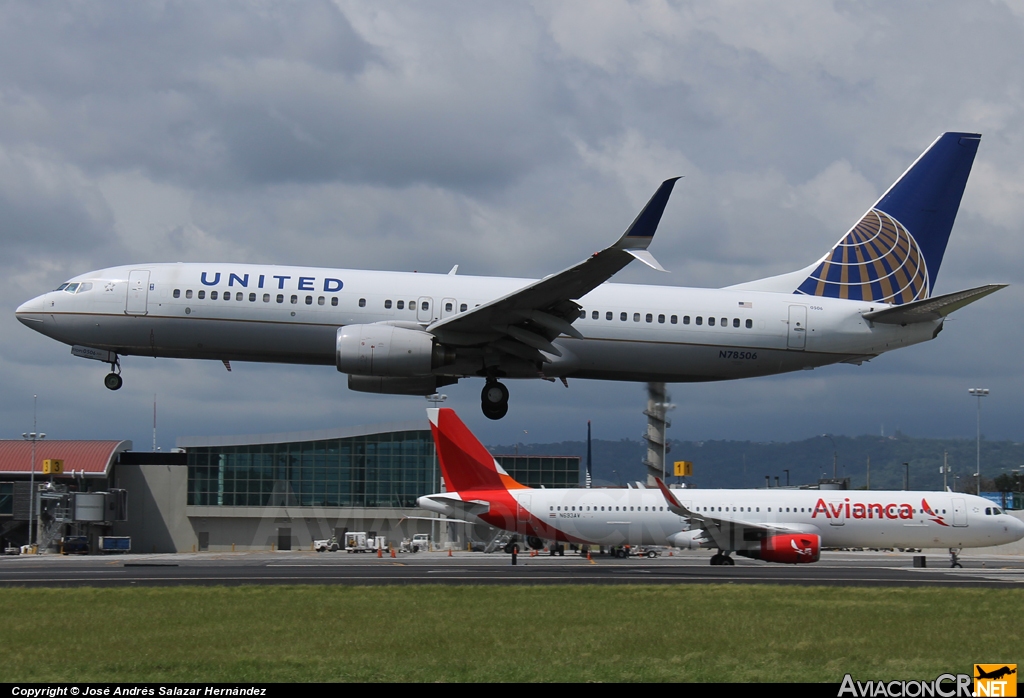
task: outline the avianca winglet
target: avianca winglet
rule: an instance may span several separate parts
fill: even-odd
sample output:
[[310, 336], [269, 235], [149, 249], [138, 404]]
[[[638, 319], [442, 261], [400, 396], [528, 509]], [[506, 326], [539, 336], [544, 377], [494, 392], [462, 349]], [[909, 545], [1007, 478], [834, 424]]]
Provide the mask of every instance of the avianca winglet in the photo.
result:
[[979, 134], [942, 134], [836, 244], [811, 265], [791, 273], [719, 289], [605, 283], [634, 259], [663, 271], [649, 250], [677, 179], [666, 179], [616, 242], [567, 269], [538, 280], [458, 275], [417, 273], [222, 263], [145, 263], [86, 272], [19, 306], [16, 317], [29, 328], [72, 346], [72, 354], [111, 365], [104, 385], [113, 391], [121, 388], [121, 357], [128, 355], [198, 359], [333, 365], [347, 376], [351, 391], [425, 396], [467, 377], [485, 380], [480, 400], [485, 416], [498, 420], [508, 412], [509, 392], [502, 379], [595, 379], [625, 381], [702, 382], [762, 376], [842, 363], [859, 364], [891, 350], [934, 339], [948, 314], [1003, 287], [998, 283], [936, 296], [937, 275], [980, 140]]
[[1024, 523], [979, 497], [954, 492], [760, 489], [708, 490], [671, 490], [658, 480], [658, 489], [606, 488], [532, 489], [512, 479], [451, 409], [428, 409], [428, 413], [446, 491], [418, 498], [419, 507], [457, 519], [491, 526], [520, 535], [530, 547], [541, 548], [547, 540], [613, 546], [668, 545], [688, 549], [718, 549], [710, 564], [734, 564], [730, 554], [779, 563], [806, 563], [818, 561], [821, 547], [950, 548], [952, 565], [958, 565], [957, 552], [963, 548], [999, 545], [1024, 538]]

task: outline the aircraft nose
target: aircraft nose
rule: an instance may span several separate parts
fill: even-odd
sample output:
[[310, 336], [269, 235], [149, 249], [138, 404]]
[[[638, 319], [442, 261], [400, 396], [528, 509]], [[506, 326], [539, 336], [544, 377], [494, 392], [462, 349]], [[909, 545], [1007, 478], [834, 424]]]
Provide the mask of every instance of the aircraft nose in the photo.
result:
[[17, 319], [27, 326], [35, 328], [43, 319], [35, 316], [44, 313], [44, 296], [38, 296], [20, 305], [15, 312]]
[[1011, 535], [1013, 535], [1014, 540], [1021, 540], [1024, 536], [1024, 521], [1011, 516], [1012, 522], [1009, 527]]

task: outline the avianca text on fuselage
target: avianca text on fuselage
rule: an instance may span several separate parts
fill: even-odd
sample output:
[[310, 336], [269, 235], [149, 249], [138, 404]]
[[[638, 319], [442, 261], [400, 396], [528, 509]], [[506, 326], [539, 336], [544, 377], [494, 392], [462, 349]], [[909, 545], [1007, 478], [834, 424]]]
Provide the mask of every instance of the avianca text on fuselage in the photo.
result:
[[949, 133], [941, 135], [819, 261], [794, 272], [717, 289], [606, 283], [634, 259], [664, 272], [649, 250], [676, 180], [665, 180], [617, 242], [565, 270], [538, 280], [457, 275], [457, 264], [448, 275], [213, 263], [190, 264], [157, 263], [115, 267], [82, 274], [21, 305], [15, 313], [25, 326], [72, 346], [75, 355], [111, 363], [104, 384], [113, 391], [121, 387], [121, 355], [332, 365], [347, 376], [352, 391], [425, 396], [465, 378], [484, 378], [480, 404], [486, 417], [500, 420], [508, 411], [509, 393], [503, 379], [589, 379], [627, 381], [702, 382], [770, 375], [841, 363], [859, 364], [888, 351], [935, 339], [948, 314], [1004, 287], [996, 284], [935, 296], [937, 276], [980, 139], [977, 134]]

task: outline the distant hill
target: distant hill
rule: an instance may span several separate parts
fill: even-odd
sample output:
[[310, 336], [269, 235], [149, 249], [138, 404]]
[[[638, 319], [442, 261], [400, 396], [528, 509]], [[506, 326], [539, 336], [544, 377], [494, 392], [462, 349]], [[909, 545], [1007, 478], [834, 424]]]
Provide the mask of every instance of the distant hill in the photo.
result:
[[[800, 441], [781, 443], [761, 443], [745, 441], [670, 441], [669, 461], [688, 460], [694, 463], [693, 485], [703, 488], [764, 487], [766, 474], [786, 484], [785, 468], [790, 470], [790, 482], [794, 485], [815, 483], [820, 477], [832, 477], [833, 445], [827, 437], [818, 437]], [[891, 437], [869, 436], [850, 437], [834, 436], [838, 477], [850, 477], [852, 488], [864, 488], [869, 456], [871, 461], [871, 489], [902, 489], [905, 461], [910, 463], [910, 488], [941, 490], [943, 479], [940, 470], [945, 450], [952, 470], [948, 483], [960, 491], [973, 491], [976, 456], [976, 441], [968, 439], [929, 439], [909, 437], [898, 433]], [[593, 473], [596, 484], [614, 485], [646, 479], [646, 471], [641, 461], [647, 455], [644, 442], [628, 440], [612, 441], [594, 439], [593, 444]], [[982, 474], [986, 481], [1014, 468], [1024, 468], [1024, 444], [1007, 441], [981, 441]], [[576, 455], [582, 458], [581, 471], [586, 467], [586, 441], [566, 441], [558, 443], [518, 445], [518, 453], [525, 455]], [[516, 446], [498, 445], [489, 448], [495, 455], [516, 453]], [[983, 483], [983, 490], [995, 489], [992, 485]]]

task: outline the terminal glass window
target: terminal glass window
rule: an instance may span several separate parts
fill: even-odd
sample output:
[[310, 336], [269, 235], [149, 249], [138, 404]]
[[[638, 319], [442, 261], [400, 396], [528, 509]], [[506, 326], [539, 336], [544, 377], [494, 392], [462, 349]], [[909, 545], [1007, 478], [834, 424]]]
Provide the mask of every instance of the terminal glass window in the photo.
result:
[[196, 448], [188, 450], [188, 505], [237, 506], [414, 507], [418, 497], [441, 489], [433, 459], [433, 442], [429, 430], [386, 433], [319, 441]]

